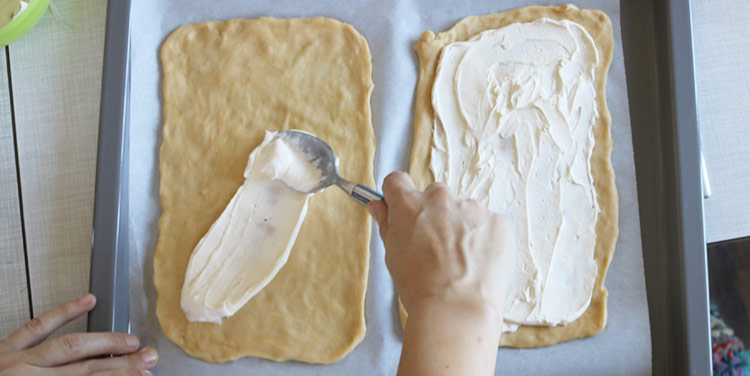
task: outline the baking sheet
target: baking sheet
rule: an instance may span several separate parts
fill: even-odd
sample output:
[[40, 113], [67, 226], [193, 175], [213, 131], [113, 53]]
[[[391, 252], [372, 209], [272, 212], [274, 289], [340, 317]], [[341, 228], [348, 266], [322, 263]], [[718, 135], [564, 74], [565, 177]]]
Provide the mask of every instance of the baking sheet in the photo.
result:
[[[412, 0], [362, 1], [352, 4], [330, 0], [313, 2], [286, 0], [254, 1], [226, 0], [207, 3], [173, 0], [133, 0], [131, 13], [132, 51], [129, 194], [131, 211], [129, 216], [131, 329], [146, 344], [156, 347], [161, 354], [156, 374], [331, 375], [344, 374], [395, 375], [401, 347], [401, 333], [393, 286], [384, 263], [384, 252], [380, 238], [373, 236], [366, 306], [367, 333], [363, 341], [344, 359], [332, 365], [312, 365], [296, 362], [279, 363], [250, 357], [221, 364], [210, 364], [191, 358], [164, 336], [155, 315], [156, 294], [152, 283], [153, 271], [152, 259], [157, 237], [157, 222], [160, 215], [158, 161], [158, 150], [161, 140], [161, 71], [158, 49], [168, 34], [182, 24], [205, 21], [266, 16], [283, 17], [327, 16], [350, 23], [368, 40], [373, 57], [373, 78], [375, 85], [371, 102], [378, 149], [375, 164], [376, 180], [379, 184], [391, 170], [407, 170], [412, 140], [412, 113], [417, 75], [417, 58], [412, 46], [424, 30], [439, 32], [447, 29], [466, 16], [497, 12], [532, 3], [528, 1], [505, 1], [439, 2]], [[609, 291], [607, 327], [597, 336], [541, 349], [499, 349], [497, 374], [508, 375], [544, 374], [549, 375], [643, 375], [651, 373], [651, 346], [638, 213], [633, 155], [620, 31], [619, 0], [577, 1], [578, 8], [599, 8], [611, 16], [614, 26], [615, 50], [607, 86], [608, 104], [612, 115], [613, 161], [619, 194], [620, 235], [605, 284]]]

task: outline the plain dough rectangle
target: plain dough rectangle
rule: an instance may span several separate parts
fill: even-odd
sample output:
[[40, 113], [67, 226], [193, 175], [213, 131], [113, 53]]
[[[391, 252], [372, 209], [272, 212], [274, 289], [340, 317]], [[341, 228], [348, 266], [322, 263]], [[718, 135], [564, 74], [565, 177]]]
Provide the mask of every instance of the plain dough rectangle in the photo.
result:
[[269, 285], [232, 316], [217, 324], [188, 322], [180, 307], [180, 293], [190, 253], [243, 182], [243, 173], [250, 151], [262, 142], [265, 130], [298, 129], [314, 133], [329, 143], [340, 158], [340, 174], [350, 179], [372, 186], [375, 145], [371, 120], [370, 97], [373, 86], [371, 75], [371, 55], [365, 39], [350, 25], [327, 18], [289, 19], [263, 18], [192, 24], [179, 27], [165, 41], [160, 52], [163, 71], [163, 138], [159, 158], [161, 210], [159, 236], [154, 257], [154, 282], [158, 295], [156, 314], [166, 335], [192, 356], [216, 363], [250, 355], [277, 360], [293, 359], [313, 363], [329, 363], [341, 359], [361, 341], [365, 332], [364, 303], [369, 261], [370, 218], [365, 209], [333, 187], [310, 198], [308, 213], [287, 263]]

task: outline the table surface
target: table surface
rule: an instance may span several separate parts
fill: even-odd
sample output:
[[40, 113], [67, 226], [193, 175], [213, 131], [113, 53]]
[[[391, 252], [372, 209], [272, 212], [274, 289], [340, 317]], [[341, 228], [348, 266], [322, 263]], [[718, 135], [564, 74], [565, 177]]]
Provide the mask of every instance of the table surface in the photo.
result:
[[[53, 1], [49, 11], [29, 34], [3, 50], [0, 62], [0, 88], [0, 319], [0, 339], [4, 337], [24, 322], [64, 302], [87, 292], [88, 286], [99, 108], [106, 2], [98, 0]], [[750, 190], [750, 162], [743, 154], [744, 144], [750, 141], [750, 127], [744, 124], [750, 116], [750, 71], [743, 68], [750, 55], [750, 23], [745, 22], [744, 15], [750, 13], [750, 2], [740, 0], [719, 2], [707, 0], [693, 0], [693, 14], [696, 78], [699, 116], [709, 177], [713, 194], [705, 203], [706, 238], [711, 242], [750, 235], [750, 195], [743, 194]], [[85, 330], [85, 319], [78, 319], [56, 334]]]

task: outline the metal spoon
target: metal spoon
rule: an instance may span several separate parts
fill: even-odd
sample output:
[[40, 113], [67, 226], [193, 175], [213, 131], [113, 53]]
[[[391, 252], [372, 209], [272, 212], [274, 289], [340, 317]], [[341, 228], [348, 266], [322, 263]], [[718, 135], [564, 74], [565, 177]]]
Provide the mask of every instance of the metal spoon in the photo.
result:
[[324, 141], [312, 134], [306, 132], [295, 130], [288, 130], [277, 133], [276, 137], [282, 137], [292, 145], [302, 152], [313, 166], [317, 167], [321, 173], [321, 179], [318, 185], [308, 191], [303, 193], [315, 193], [321, 191], [329, 186], [334, 184], [343, 190], [353, 199], [362, 205], [366, 205], [373, 200], [379, 200], [384, 201], [384, 197], [379, 193], [365, 186], [351, 182], [342, 178], [338, 174], [338, 160], [332, 148]]

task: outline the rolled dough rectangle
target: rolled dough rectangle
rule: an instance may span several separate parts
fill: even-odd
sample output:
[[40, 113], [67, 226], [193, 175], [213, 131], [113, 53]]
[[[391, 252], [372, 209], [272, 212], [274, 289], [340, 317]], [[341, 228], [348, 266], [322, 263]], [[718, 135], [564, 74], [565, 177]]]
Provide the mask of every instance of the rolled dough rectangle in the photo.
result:
[[[529, 22], [544, 17], [556, 20], [566, 19], [581, 24], [592, 37], [600, 54], [600, 62], [597, 68], [595, 83], [599, 116], [594, 127], [595, 146], [591, 160], [592, 173], [601, 211], [596, 224], [596, 242], [594, 255], [598, 270], [590, 306], [576, 321], [565, 326], [544, 327], [540, 326], [521, 326], [516, 332], [502, 334], [500, 346], [517, 347], [540, 347], [596, 334], [604, 328], [606, 321], [606, 309], [607, 291], [603, 284], [609, 264], [612, 258], [618, 234], [618, 203], [613, 170], [610, 160], [612, 141], [610, 131], [611, 121], [606, 102], [606, 82], [613, 49], [613, 33], [611, 19], [602, 11], [590, 9], [578, 9], [570, 4], [558, 7], [534, 6], [522, 7], [495, 14], [467, 17], [448, 30], [436, 35], [430, 31], [424, 32], [415, 47], [419, 58], [419, 77], [415, 104], [414, 137], [410, 166], [410, 173], [419, 188], [423, 188], [435, 180], [429, 169], [429, 156], [435, 119], [431, 101], [433, 83], [441, 49], [450, 43], [467, 40], [482, 31], [499, 28], [517, 22]], [[401, 306], [401, 319], [405, 323], [406, 315]]]

